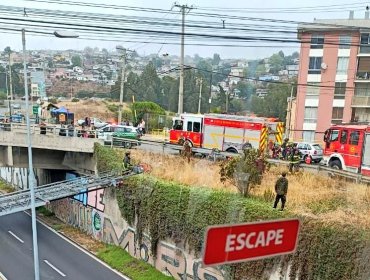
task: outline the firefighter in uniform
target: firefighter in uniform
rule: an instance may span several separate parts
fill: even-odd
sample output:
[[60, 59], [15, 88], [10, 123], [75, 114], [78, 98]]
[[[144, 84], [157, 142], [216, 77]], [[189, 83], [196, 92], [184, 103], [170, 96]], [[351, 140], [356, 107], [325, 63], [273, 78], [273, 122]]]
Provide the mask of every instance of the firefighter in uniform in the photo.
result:
[[273, 208], [276, 208], [279, 202], [280, 199], [281, 201], [281, 211], [284, 209], [286, 201], [286, 197], [288, 189], [288, 181], [286, 177], [286, 172], [283, 172], [281, 177], [276, 181], [275, 185], [275, 189], [276, 195], [274, 204]]
[[183, 147], [183, 155], [186, 159], [187, 158], [188, 163], [190, 163], [190, 161], [192, 153], [192, 146], [189, 140], [185, 140]]

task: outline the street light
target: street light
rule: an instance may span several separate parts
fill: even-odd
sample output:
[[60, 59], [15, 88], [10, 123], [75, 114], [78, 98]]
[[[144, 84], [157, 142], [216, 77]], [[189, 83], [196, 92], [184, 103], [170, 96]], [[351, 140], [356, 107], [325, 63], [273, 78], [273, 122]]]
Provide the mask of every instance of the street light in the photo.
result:
[[[34, 266], [35, 280], [40, 280], [38, 251], [37, 236], [36, 213], [35, 204], [35, 178], [33, 170], [32, 155], [32, 144], [31, 137], [30, 118], [29, 114], [30, 110], [29, 105], [29, 97], [27, 77], [26, 52], [26, 48], [25, 29], [22, 29], [22, 36], [23, 58], [24, 81], [26, 108], [26, 116], [27, 134], [28, 156], [28, 166], [29, 170], [28, 174], [30, 194], [31, 198], [31, 210], [32, 228], [33, 246]], [[57, 31], [53, 33], [56, 37], [61, 38], [78, 38], [78, 35], [70, 32], [65, 31], [61, 32]]]
[[121, 75], [121, 81], [120, 90], [119, 103], [118, 120], [118, 124], [120, 125], [122, 121], [122, 116], [123, 100], [124, 86], [125, 80], [125, 76], [126, 58], [126, 52], [127, 50], [121, 46], [116, 46], [116, 49], [122, 51], [122, 56]]

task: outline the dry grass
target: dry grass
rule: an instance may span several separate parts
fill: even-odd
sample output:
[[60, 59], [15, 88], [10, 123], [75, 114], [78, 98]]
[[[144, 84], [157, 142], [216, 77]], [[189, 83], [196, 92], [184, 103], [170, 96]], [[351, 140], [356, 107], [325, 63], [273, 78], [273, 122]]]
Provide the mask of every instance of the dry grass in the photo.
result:
[[[370, 188], [365, 185], [337, 180], [309, 173], [300, 173], [293, 175], [288, 175], [289, 187], [287, 198], [287, 208], [294, 213], [309, 216], [329, 222], [348, 224], [352, 224], [361, 227], [370, 228]], [[152, 170], [151, 174], [162, 179], [169, 180], [189, 185], [194, 185], [226, 190], [235, 192], [236, 188], [230, 184], [223, 185], [219, 180], [219, 164], [194, 158], [189, 165], [184, 159], [177, 156], [154, 153], [138, 150], [132, 150], [132, 157], [134, 160], [146, 163], [152, 165]], [[287, 168], [281, 167], [272, 167], [265, 175], [261, 185], [252, 190], [252, 195], [262, 198], [269, 202], [273, 203], [274, 195], [274, 185], [278, 177]]]
[[[100, 118], [104, 120], [109, 120], [114, 118], [114, 113], [109, 110], [104, 102], [100, 101], [86, 100], [81, 100], [78, 102], [74, 102], [66, 101], [60, 102], [56, 105], [59, 107], [63, 106], [67, 108], [75, 114], [75, 120], [82, 119], [87, 116]], [[128, 109], [127, 104], [124, 104], [123, 110]], [[110, 102], [110, 104], [119, 104], [116, 102]]]
[[132, 158], [137, 161], [151, 165], [152, 169], [151, 174], [156, 177], [188, 185], [193, 185], [216, 188], [219, 189], [227, 189], [231, 191], [235, 191], [235, 188], [231, 185], [224, 185], [219, 180], [219, 165], [210, 161], [196, 159], [192, 159], [190, 164], [184, 159], [178, 156], [147, 152], [139, 150], [132, 150]]

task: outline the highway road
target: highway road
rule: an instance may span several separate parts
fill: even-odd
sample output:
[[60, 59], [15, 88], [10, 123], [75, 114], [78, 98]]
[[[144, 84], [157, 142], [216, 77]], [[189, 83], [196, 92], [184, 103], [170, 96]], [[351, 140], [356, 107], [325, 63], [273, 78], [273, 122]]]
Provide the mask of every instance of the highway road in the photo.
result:
[[[120, 280], [125, 279], [82, 250], [78, 248], [54, 232], [38, 222], [39, 259], [40, 261], [40, 276], [41, 280], [68, 280], [100, 280], [104, 279], [111, 280]], [[31, 217], [24, 212], [14, 214], [0, 217], [0, 272], [9, 280], [30, 280], [34, 279], [33, 261], [31, 224]]]

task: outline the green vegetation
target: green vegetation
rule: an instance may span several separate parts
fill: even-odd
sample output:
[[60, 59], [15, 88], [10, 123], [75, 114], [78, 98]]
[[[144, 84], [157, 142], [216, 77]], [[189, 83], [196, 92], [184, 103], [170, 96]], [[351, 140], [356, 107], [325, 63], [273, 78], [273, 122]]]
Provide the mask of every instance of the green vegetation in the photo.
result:
[[[153, 252], [156, 252], [156, 247], [159, 240], [163, 240], [167, 238], [172, 238], [176, 243], [186, 239], [191, 249], [194, 249], [198, 255], [202, 247], [205, 229], [210, 225], [241, 222], [242, 221], [253, 221], [261, 219], [283, 218], [287, 213], [274, 211], [268, 204], [260, 200], [251, 198], [246, 200], [238, 194], [205, 188], [194, 187], [190, 187], [170, 182], [161, 181], [150, 177], [140, 176], [130, 178], [124, 187], [116, 190], [117, 199], [122, 215], [129, 224], [136, 227], [139, 238], [141, 237], [144, 231], [149, 231], [151, 238], [151, 247]], [[136, 213], [137, 215], [137, 224], [134, 225]]]
[[133, 257], [123, 249], [121, 247], [110, 245], [105, 245], [105, 247], [97, 252], [97, 256], [106, 263], [113, 268], [121, 272], [126, 275], [132, 279], [137, 280], [166, 280], [173, 279], [172, 277], [166, 276], [149, 264], [148, 264]]
[[[286, 117], [287, 103], [287, 99], [290, 95], [291, 89], [291, 85], [287, 84], [269, 84], [268, 89], [269, 94], [266, 97], [262, 98], [255, 96], [252, 97], [250, 107], [255, 114], [266, 117], [275, 117], [282, 121], [285, 121]], [[296, 87], [294, 89], [296, 92]]]
[[[261, 184], [262, 178], [265, 168], [269, 166], [269, 164], [265, 158], [260, 158], [258, 150], [252, 149], [246, 149], [241, 157], [234, 157], [230, 160], [224, 161], [220, 164], [220, 179], [222, 183], [228, 181], [238, 188], [239, 192], [246, 197], [249, 195], [250, 189], [256, 186]], [[247, 178], [236, 178], [235, 175], [237, 174], [247, 174], [250, 176]]]
[[50, 211], [49, 209], [44, 206], [39, 207], [37, 208], [37, 212], [47, 217], [50, 217], [55, 215], [54, 212]]
[[99, 144], [100, 143], [95, 143], [94, 148], [94, 155], [96, 159], [97, 163], [97, 168], [99, 172], [104, 172], [117, 171], [119, 172], [123, 170], [123, 166], [122, 162], [123, 158], [119, 156], [119, 155], [115, 150], [108, 147], [105, 147]]
[[81, 101], [77, 98], [74, 98], [70, 101], [73, 102], [78, 102]]
[[11, 192], [15, 191], [14, 187], [12, 186], [4, 180], [2, 179], [0, 179], [0, 192], [10, 193]]

